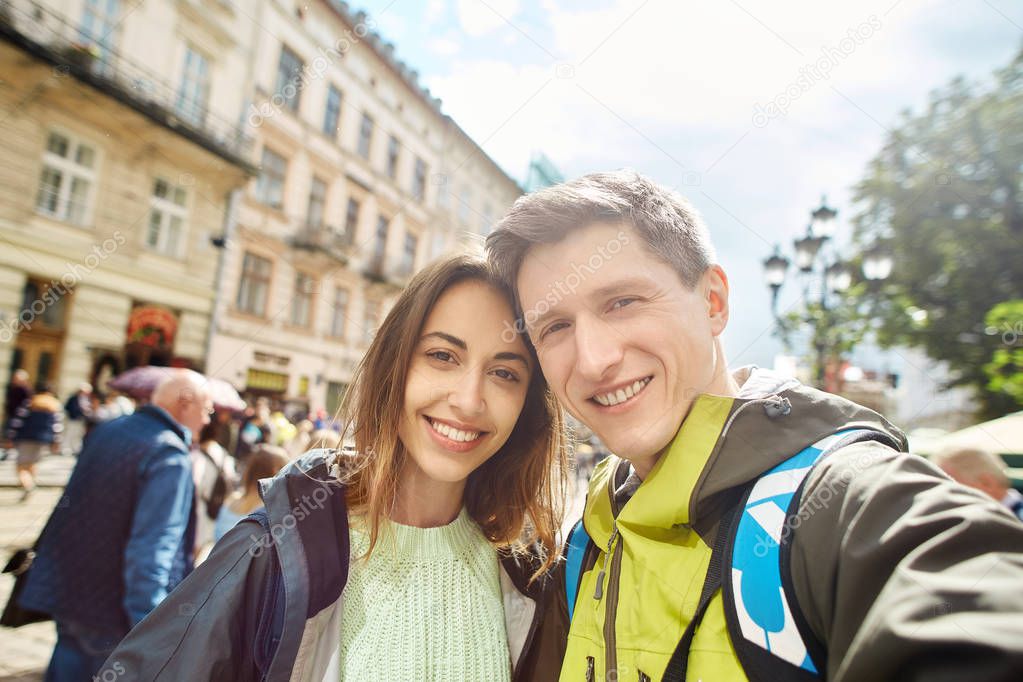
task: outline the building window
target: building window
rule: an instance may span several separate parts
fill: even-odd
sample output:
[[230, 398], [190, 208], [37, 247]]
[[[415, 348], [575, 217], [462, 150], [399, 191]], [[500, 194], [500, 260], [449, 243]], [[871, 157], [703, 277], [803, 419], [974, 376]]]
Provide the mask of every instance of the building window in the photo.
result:
[[323, 132], [332, 138], [336, 137], [339, 130], [340, 115], [342, 99], [342, 92], [332, 84], [328, 89], [326, 106], [323, 127]]
[[259, 201], [274, 208], [281, 209], [283, 205], [284, 188], [287, 170], [287, 160], [264, 146], [262, 157], [262, 161], [260, 169], [260, 174], [257, 180], [256, 195]]
[[285, 105], [294, 112], [298, 112], [302, 83], [302, 74], [304, 67], [303, 61], [297, 54], [286, 46], [282, 46], [278, 66], [275, 93], [283, 98]]
[[345, 234], [346, 238], [350, 243], [354, 242], [354, 239], [357, 232], [360, 209], [360, 203], [353, 198], [349, 198], [347, 203], [345, 223]]
[[401, 269], [403, 274], [407, 275], [412, 273], [415, 267], [415, 263], [418, 240], [415, 235], [408, 233], [405, 238]]
[[344, 338], [348, 312], [349, 296], [348, 290], [339, 286], [335, 291], [330, 331], [331, 336], [337, 338]]
[[448, 188], [448, 184], [443, 176], [441, 176], [441, 180], [437, 185], [437, 206], [446, 209], [450, 206], [451, 193]]
[[42, 158], [43, 164], [36, 201], [37, 210], [43, 214], [78, 225], [85, 225], [90, 217], [92, 196], [95, 183], [96, 154], [93, 148], [69, 136], [50, 131]]
[[400, 142], [393, 134], [388, 140], [387, 163], [386, 170], [388, 177], [394, 180], [397, 176], [400, 151]]
[[121, 4], [120, 0], [85, 0], [84, 4], [81, 24], [79, 30], [79, 39], [85, 45], [92, 46], [90, 52], [93, 56], [94, 60], [91, 67], [93, 72], [102, 74], [107, 72], [113, 68], [111, 51], [116, 48], [120, 26]]
[[307, 274], [299, 272], [295, 277], [290, 319], [292, 325], [300, 327], [306, 327], [310, 326], [313, 300], [313, 295], [316, 288], [315, 280]]
[[168, 256], [179, 257], [185, 240], [184, 233], [187, 214], [186, 205], [186, 193], [184, 189], [173, 185], [158, 177], [154, 184], [153, 192], [150, 202], [150, 216], [145, 241], [147, 247]]
[[425, 197], [425, 193], [427, 170], [426, 164], [424, 160], [416, 157], [414, 167], [414, 174], [412, 188], [412, 192], [413, 196], [417, 201], [422, 202]]
[[374, 249], [374, 261], [377, 265], [381, 265], [385, 254], [388, 230], [389, 225], [389, 221], [386, 217], [381, 215], [378, 219], [375, 236]]
[[380, 305], [378, 301], [370, 300], [366, 300], [364, 313], [363, 326], [363, 343], [367, 345], [371, 343], [376, 332], [378, 323], [379, 309]]
[[357, 149], [359, 155], [368, 160], [370, 156], [371, 145], [374, 128], [374, 121], [369, 115], [364, 113], [361, 121]]
[[327, 187], [325, 182], [314, 175], [311, 182], [310, 192], [308, 201], [307, 220], [307, 226], [318, 230], [323, 224], [324, 210], [326, 198]]
[[266, 306], [270, 283], [272, 265], [270, 260], [258, 256], [247, 251], [243, 258], [242, 270], [236, 304], [239, 311], [260, 316], [265, 316]]
[[208, 59], [190, 45], [186, 47], [185, 60], [180, 87], [178, 93], [176, 108], [179, 114], [188, 121], [196, 125], [202, 125], [206, 118], [210, 88], [210, 73]]

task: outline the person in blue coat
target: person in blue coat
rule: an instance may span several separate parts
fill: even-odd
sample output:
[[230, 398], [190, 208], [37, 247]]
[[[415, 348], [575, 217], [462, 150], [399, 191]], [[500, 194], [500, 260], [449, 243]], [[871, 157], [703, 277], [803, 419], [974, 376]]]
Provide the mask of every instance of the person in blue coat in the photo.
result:
[[47, 682], [90, 680], [122, 637], [160, 603], [192, 569], [194, 537], [194, 483], [189, 451], [192, 437], [208, 422], [212, 406], [203, 375], [184, 369], [176, 370], [155, 389], [151, 403], [130, 414], [101, 425], [87, 439], [66, 488], [37, 543], [35, 559], [18, 603], [23, 608], [48, 614], [56, 621], [58, 639], [45, 678]]

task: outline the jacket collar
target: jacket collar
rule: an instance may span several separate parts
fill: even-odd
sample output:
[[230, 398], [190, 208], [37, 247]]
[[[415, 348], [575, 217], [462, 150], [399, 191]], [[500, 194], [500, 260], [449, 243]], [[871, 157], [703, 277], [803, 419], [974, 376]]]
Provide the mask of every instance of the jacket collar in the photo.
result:
[[[617, 520], [622, 527], [640, 529], [669, 529], [676, 526], [702, 524], [714, 511], [723, 494], [747, 483], [808, 445], [843, 428], [858, 427], [879, 431], [892, 447], [904, 450], [907, 444], [903, 434], [877, 413], [843, 398], [813, 389], [765, 370], [744, 367], [732, 374], [742, 388], [738, 398], [701, 394], [653, 469], [618, 513]], [[615, 505], [612, 497], [615, 471], [621, 468], [623, 461], [612, 455], [594, 473], [584, 515], [587, 531], [599, 546], [605, 546], [613, 532]]]
[[192, 439], [190, 430], [186, 428], [176, 421], [165, 409], [153, 404], [147, 404], [137, 409], [135, 413], [146, 415], [161, 422], [176, 433], [184, 442], [186, 447], [190, 447]]

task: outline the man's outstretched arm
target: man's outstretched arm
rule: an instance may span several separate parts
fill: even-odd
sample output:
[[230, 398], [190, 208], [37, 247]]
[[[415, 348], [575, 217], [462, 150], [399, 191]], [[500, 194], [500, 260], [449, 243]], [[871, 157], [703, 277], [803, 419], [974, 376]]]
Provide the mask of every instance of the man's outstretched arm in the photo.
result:
[[926, 460], [870, 443], [851, 446], [830, 456], [810, 477], [800, 502], [800, 513], [806, 519], [794, 533], [792, 549], [792, 578], [801, 610], [828, 650], [827, 680], [988, 680], [1023, 679], [1023, 525], [996, 502], [948, 478]]

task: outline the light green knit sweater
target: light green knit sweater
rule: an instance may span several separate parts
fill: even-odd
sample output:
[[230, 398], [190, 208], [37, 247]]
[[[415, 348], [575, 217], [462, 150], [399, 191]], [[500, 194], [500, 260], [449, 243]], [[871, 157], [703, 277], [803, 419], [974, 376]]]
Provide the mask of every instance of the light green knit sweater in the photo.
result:
[[459, 682], [474, 681], [499, 682], [510, 680], [510, 661], [496, 551], [464, 509], [452, 523], [438, 528], [420, 528], [390, 523], [383, 525], [380, 539], [368, 560], [363, 558], [369, 543], [368, 534], [353, 522], [351, 571], [344, 592], [340, 648], [342, 680]]

